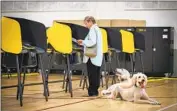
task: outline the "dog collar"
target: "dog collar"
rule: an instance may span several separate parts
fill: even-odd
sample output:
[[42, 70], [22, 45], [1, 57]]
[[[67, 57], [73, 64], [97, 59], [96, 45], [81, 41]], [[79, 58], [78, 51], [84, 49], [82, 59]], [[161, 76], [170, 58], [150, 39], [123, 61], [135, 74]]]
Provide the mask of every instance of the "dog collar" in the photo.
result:
[[[141, 89], [144, 89], [146, 87], [141, 87]], [[136, 84], [133, 86], [138, 87]]]

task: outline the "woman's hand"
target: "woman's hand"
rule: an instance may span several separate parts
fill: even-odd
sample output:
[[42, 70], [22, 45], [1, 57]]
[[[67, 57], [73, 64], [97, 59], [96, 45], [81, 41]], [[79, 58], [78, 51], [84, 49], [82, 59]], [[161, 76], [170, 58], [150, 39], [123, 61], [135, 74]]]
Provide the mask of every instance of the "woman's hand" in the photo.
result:
[[77, 42], [80, 46], [81, 45], [83, 44], [83, 40], [77, 40]]

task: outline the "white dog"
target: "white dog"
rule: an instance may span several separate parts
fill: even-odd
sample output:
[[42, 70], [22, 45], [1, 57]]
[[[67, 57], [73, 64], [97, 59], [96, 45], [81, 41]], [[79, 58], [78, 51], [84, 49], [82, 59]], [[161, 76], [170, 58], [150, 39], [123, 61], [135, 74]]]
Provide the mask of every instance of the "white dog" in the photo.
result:
[[131, 79], [130, 78], [130, 74], [128, 70], [122, 68], [122, 69], [117, 68], [116, 70], [116, 74], [114, 74], [118, 77], [118, 81], [121, 82], [127, 80]]
[[154, 100], [150, 99], [145, 90], [145, 86], [147, 85], [147, 76], [141, 73], [136, 73], [138, 74], [134, 74], [132, 78], [128, 82], [118, 83], [111, 86], [106, 90], [104, 90], [100, 93], [103, 95], [107, 95], [108, 98], [110, 98], [114, 99], [118, 97], [119, 97], [123, 100], [137, 103], [145, 103], [157, 105], [160, 105], [160, 103]]

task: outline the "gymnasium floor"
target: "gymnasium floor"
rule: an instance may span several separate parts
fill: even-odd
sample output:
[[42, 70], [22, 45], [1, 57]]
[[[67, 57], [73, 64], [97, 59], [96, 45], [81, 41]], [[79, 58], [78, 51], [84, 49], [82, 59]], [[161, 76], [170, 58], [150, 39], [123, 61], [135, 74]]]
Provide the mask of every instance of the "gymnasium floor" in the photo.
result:
[[[43, 95], [43, 86], [41, 85], [29, 86], [25, 86], [25, 88], [23, 102], [24, 103], [23, 107], [20, 107], [19, 101], [16, 100], [16, 88], [14, 88], [2, 89], [1, 96], [2, 96], [1, 103], [2, 103], [1, 107], [2, 111], [71, 111], [75, 110], [80, 111], [99, 111], [97, 110], [106, 111], [160, 111], [177, 111], [177, 78], [171, 79], [166, 79], [159, 79], [155, 80], [150, 79], [147, 86], [147, 92], [149, 96], [157, 100], [163, 104], [161, 105], [137, 104], [124, 101], [120, 101], [119, 99], [115, 100], [106, 99], [103, 97], [86, 97], [87, 95], [87, 89], [83, 90], [79, 85], [80, 80], [73, 81], [73, 92], [74, 96], [75, 97], [71, 98], [69, 93], [65, 93], [62, 88], [62, 83], [50, 83], [49, 86], [50, 93], [49, 100], [50, 101], [46, 102]], [[12, 77], [8, 79], [7, 77], [3, 77], [1, 86], [16, 85], [17, 83], [17, 79], [16, 77]], [[31, 76], [27, 76], [26, 79], [26, 84], [30, 83], [41, 82], [42, 79], [40, 75], [35, 75]], [[50, 75], [49, 80], [61, 80], [64, 78], [60, 75]], [[74, 76], [71, 78], [75, 79], [80, 78], [79, 76]], [[102, 88], [101, 86], [100, 91]]]

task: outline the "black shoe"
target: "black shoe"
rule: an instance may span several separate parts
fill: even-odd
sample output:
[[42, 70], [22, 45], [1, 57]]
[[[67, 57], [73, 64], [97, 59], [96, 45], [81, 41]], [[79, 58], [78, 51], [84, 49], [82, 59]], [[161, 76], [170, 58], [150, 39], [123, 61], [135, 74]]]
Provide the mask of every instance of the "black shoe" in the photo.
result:
[[92, 94], [94, 95], [89, 95], [89, 97], [95, 97], [99, 95], [97, 94]]
[[91, 97], [96, 96], [98, 96], [98, 93], [92, 93], [94, 92], [90, 93], [89, 91], [88, 95]]
[[99, 95], [89, 95], [89, 97], [97, 97]]

